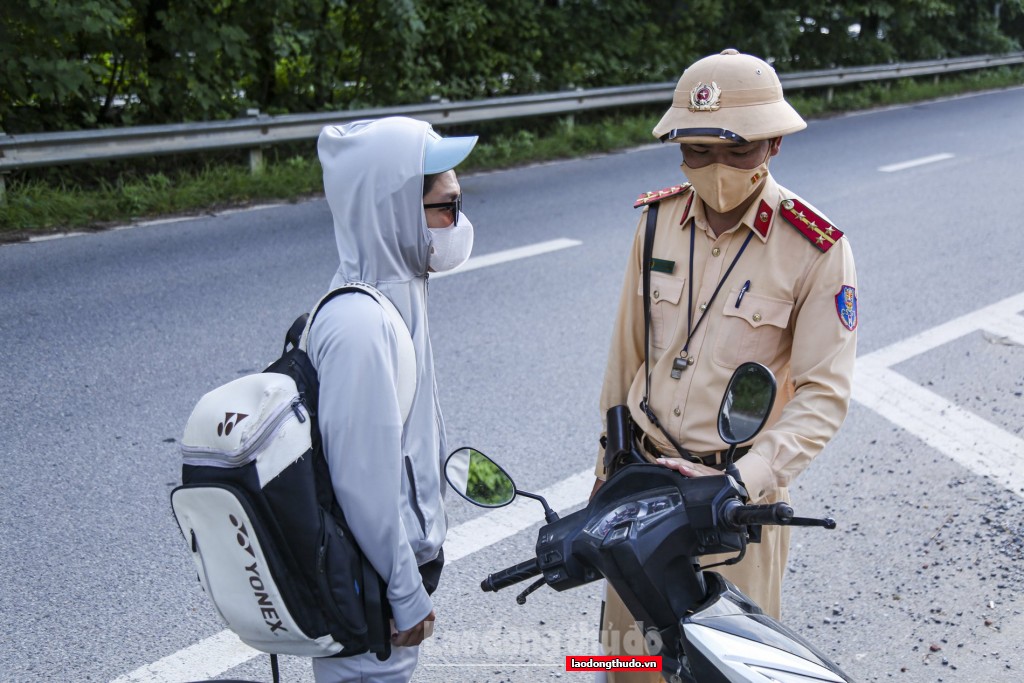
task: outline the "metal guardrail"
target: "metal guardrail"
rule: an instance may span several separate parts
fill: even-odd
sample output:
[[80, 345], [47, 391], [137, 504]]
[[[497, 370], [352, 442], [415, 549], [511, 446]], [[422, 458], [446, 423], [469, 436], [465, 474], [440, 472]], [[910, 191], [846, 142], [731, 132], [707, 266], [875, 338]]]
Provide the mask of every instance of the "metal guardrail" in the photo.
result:
[[[235, 148], [250, 148], [250, 167], [255, 171], [262, 166], [262, 148], [281, 143], [315, 139], [324, 125], [384, 116], [403, 115], [425, 120], [435, 125], [471, 123], [541, 115], [568, 114], [594, 109], [670, 102], [676, 84], [672, 82], [583, 90], [462, 102], [445, 102], [372, 109], [274, 116], [259, 114], [245, 119], [112, 129], [19, 135], [0, 135], [0, 202], [3, 196], [3, 174], [17, 169], [131, 157], [176, 154]], [[780, 79], [787, 90], [825, 87], [830, 88], [854, 83], [943, 74], [1024, 63], [1024, 52], [1003, 54], [780, 74]]]

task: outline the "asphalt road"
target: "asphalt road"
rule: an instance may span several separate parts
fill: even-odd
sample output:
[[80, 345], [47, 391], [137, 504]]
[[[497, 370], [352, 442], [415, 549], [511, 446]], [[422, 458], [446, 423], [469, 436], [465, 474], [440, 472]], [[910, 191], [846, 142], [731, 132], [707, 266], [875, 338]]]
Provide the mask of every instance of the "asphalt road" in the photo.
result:
[[[329, 213], [324, 201], [307, 202], [0, 248], [0, 344], [4, 350], [0, 428], [0, 611], [4, 624], [0, 681], [110, 681], [170, 656], [223, 630], [200, 589], [167, 500], [181, 473], [177, 440], [199, 395], [241, 374], [257, 371], [276, 356], [289, 323], [324, 290], [337, 264]], [[795, 484], [797, 513], [835, 516], [839, 530], [796, 530], [786, 586], [784, 621], [827, 651], [858, 681], [1018, 681], [1024, 679], [1024, 484], [979, 474], [966, 453], [952, 458], [942, 431], [963, 411], [984, 421], [980, 437], [1015, 449], [1024, 437], [1024, 348], [1018, 338], [974, 329], [885, 367], [953, 407], [950, 420], [913, 422], [927, 407], [857, 399], [840, 434]], [[580, 245], [439, 279], [430, 285], [431, 329], [450, 444], [476, 446], [502, 462], [524, 489], [550, 488], [592, 466], [599, 427], [597, 403], [614, 308], [637, 215], [630, 206], [639, 193], [680, 182], [678, 150], [653, 146], [618, 154], [461, 178], [467, 212], [477, 228], [475, 254], [484, 255], [565, 237]], [[848, 235], [858, 262], [861, 358], [1024, 292], [1022, 175], [1024, 88], [812, 122], [808, 130], [786, 140], [771, 169], [782, 184], [813, 201]], [[561, 594], [541, 589], [521, 608], [509, 592], [483, 595], [476, 588], [485, 574], [530, 556], [536, 524], [451, 563], [436, 598], [439, 634], [425, 649], [417, 681], [525, 681], [588, 677], [564, 672], [564, 655], [595, 653], [599, 587]], [[265, 659], [258, 658], [217, 675], [269, 679]], [[484, 513], [456, 499], [448, 506], [453, 528]], [[307, 660], [285, 658], [285, 681], [312, 680]], [[952, 155], [889, 173], [879, 168], [937, 155]], [[194, 655], [177, 680], [200, 677]], [[1003, 462], [1024, 463], [1024, 448], [999, 455]], [[1024, 300], [1009, 312], [1020, 326]]]

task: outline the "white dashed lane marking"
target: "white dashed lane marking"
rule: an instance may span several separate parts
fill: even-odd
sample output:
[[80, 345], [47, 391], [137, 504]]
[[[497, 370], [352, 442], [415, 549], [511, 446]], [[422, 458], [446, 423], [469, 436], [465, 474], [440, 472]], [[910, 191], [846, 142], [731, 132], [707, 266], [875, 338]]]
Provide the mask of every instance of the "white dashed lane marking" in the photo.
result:
[[925, 165], [953, 158], [955, 155], [948, 153], [942, 153], [904, 162], [887, 165], [879, 167], [878, 171], [887, 173], [896, 172], [919, 166]]
[[581, 241], [565, 238], [557, 239], [525, 246], [492, 253], [470, 258], [467, 262], [455, 270], [430, 274], [430, 279], [434, 280], [482, 268], [531, 257], [567, 248], [582, 245]]

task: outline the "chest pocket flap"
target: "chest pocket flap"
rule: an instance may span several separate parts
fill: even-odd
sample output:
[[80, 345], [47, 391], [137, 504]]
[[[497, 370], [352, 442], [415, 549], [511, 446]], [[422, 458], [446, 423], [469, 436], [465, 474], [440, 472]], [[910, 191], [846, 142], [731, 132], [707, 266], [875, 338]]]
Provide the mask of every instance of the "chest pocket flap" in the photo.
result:
[[723, 316], [728, 317], [742, 318], [753, 328], [757, 328], [767, 325], [784, 329], [788, 326], [793, 307], [792, 302], [749, 293], [745, 293], [738, 309], [735, 305], [739, 290], [734, 288], [729, 294], [723, 307]]
[[[657, 348], [665, 348], [672, 339], [679, 324], [679, 303], [686, 280], [661, 273], [651, 273], [650, 289], [651, 303], [651, 337], [652, 345]], [[638, 287], [637, 295], [643, 296], [642, 277]]]
[[[685, 278], [678, 278], [659, 273], [651, 273], [650, 287], [652, 307], [661, 302], [665, 302], [673, 304], [678, 304], [685, 282]], [[643, 296], [643, 283], [641, 278], [637, 291], [638, 296]]]
[[736, 368], [741, 362], [752, 361], [769, 364], [777, 355], [784, 342], [793, 308], [792, 302], [749, 293], [745, 294], [738, 309], [735, 305], [739, 290], [735, 289], [730, 292], [721, 309], [723, 317], [713, 355], [717, 363], [729, 368]]

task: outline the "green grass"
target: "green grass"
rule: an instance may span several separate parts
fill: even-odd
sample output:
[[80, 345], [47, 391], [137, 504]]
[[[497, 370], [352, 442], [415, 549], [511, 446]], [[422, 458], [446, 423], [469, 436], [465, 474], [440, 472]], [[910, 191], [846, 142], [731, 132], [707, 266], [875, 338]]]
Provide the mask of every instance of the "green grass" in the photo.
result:
[[[6, 202], [0, 205], [0, 241], [18, 240], [29, 236], [69, 230], [97, 229], [158, 216], [207, 212], [230, 206], [267, 201], [295, 201], [322, 193], [321, 172], [312, 143], [267, 151], [268, 162], [262, 174], [250, 174], [243, 152], [216, 157], [111, 163], [13, 174], [7, 180]], [[572, 118], [523, 119], [473, 127], [482, 140], [459, 172], [505, 168], [530, 163], [611, 151], [653, 142], [650, 131], [662, 112], [662, 107], [594, 112]], [[968, 92], [1024, 85], [1024, 68], [1001, 68], [935, 81], [931, 78], [837, 88], [830, 100], [824, 92], [797, 91], [788, 98], [804, 117], [819, 117], [835, 113], [924, 100]], [[448, 135], [466, 131], [444, 130]]]

